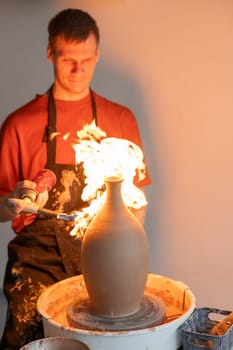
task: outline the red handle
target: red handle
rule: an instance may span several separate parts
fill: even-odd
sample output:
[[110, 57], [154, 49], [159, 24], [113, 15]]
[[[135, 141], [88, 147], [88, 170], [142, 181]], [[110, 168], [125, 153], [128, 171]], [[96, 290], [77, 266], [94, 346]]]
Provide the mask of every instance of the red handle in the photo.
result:
[[33, 182], [35, 182], [37, 184], [35, 190], [36, 191], [40, 193], [44, 192], [45, 190], [50, 191], [53, 186], [55, 185], [56, 181], [56, 175], [50, 170], [46, 169], [42, 169], [37, 175], [34, 179]]

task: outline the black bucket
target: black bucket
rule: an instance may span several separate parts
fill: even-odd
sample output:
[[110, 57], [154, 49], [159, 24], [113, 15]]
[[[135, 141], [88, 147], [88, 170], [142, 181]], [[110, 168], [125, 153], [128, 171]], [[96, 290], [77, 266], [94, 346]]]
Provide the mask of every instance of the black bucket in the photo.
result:
[[50, 338], [46, 338], [33, 341], [23, 346], [20, 350], [89, 350], [89, 347], [85, 344], [81, 342], [78, 340], [69, 338], [61, 337], [48, 337]]

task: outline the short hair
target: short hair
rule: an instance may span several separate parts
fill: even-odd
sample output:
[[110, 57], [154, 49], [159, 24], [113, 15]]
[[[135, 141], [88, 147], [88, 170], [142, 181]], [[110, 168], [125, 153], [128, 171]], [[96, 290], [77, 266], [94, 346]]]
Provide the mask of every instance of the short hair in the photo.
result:
[[73, 9], [69, 8], [61, 11], [54, 17], [50, 21], [48, 25], [48, 32], [49, 36], [48, 38], [50, 46], [54, 46], [55, 41], [58, 36], [63, 36], [67, 41], [71, 40], [72, 41], [77, 41], [81, 42], [87, 39], [91, 33], [95, 36], [97, 44], [98, 46], [100, 39], [100, 35], [98, 27], [96, 21], [86, 12], [82, 10], [78, 9]]

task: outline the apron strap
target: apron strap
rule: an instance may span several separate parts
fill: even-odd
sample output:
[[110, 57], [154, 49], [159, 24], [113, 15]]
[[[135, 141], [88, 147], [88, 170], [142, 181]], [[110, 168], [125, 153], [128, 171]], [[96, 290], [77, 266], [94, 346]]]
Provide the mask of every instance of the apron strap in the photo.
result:
[[48, 91], [48, 99], [49, 103], [48, 104], [48, 118], [47, 139], [47, 168], [52, 170], [54, 168], [56, 156], [56, 137], [52, 137], [52, 133], [56, 132], [56, 110], [54, 98], [53, 93], [53, 87], [52, 85]]
[[95, 121], [96, 126], [98, 126], [97, 114], [97, 110], [96, 103], [94, 96], [94, 93], [92, 89], [90, 89], [91, 102], [92, 108], [92, 116]]

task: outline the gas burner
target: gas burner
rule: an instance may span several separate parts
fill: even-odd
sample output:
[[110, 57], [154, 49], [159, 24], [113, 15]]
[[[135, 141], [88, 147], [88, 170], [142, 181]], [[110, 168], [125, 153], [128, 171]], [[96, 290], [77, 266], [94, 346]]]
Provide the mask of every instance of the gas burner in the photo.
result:
[[131, 315], [122, 317], [105, 317], [94, 313], [91, 310], [90, 302], [88, 298], [86, 299], [80, 300], [69, 305], [67, 309], [67, 316], [70, 326], [81, 329], [85, 330], [104, 331], [118, 331], [137, 330], [158, 325], [158, 324], [162, 323], [165, 318], [166, 311], [166, 307], [162, 300], [158, 297], [154, 295], [145, 293], [141, 303], [140, 308], [137, 312]]

